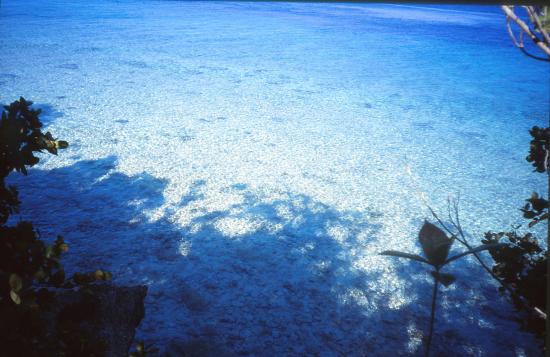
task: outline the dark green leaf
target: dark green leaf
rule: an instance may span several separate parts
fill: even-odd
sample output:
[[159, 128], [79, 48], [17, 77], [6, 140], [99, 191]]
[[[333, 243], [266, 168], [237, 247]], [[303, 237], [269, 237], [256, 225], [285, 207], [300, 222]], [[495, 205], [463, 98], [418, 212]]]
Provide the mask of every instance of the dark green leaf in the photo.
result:
[[433, 277], [441, 283], [446, 287], [447, 287], [453, 283], [456, 279], [455, 275], [444, 273], [440, 273], [436, 271], [432, 271], [431, 273]]
[[9, 278], [9, 284], [13, 291], [17, 293], [22, 289], [22, 281], [20, 277], [16, 274], [11, 274]]
[[69, 145], [67, 141], [59, 140], [54, 143], [56, 143], [56, 147], [59, 149], [64, 149], [68, 147]]
[[425, 222], [419, 233], [419, 239], [425, 255], [428, 261], [433, 265], [439, 266], [444, 263], [448, 255], [449, 251], [454, 239], [452, 238], [448, 238], [442, 230], [436, 226], [426, 221]]
[[10, 297], [14, 303], [18, 305], [21, 304], [21, 299], [17, 292], [16, 292], [13, 290], [11, 290], [10, 293]]

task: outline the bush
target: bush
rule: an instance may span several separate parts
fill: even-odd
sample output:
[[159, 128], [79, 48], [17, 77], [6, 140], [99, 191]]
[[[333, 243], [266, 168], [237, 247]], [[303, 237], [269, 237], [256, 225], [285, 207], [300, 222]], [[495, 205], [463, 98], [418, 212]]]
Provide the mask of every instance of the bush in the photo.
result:
[[[515, 230], [511, 231], [495, 233], [487, 231], [482, 242], [487, 244], [501, 242], [509, 243], [504, 249], [489, 251], [495, 263], [492, 269], [493, 273], [510, 288], [515, 306], [521, 311], [527, 312], [526, 318], [521, 320], [525, 327], [541, 336], [545, 335], [546, 320], [528, 310], [537, 309], [546, 315], [547, 272], [548, 256], [548, 250], [541, 247], [539, 240], [531, 233], [520, 235]], [[550, 129], [535, 126], [529, 132], [532, 137], [529, 154], [525, 159], [532, 163], [535, 172], [543, 173], [548, 172], [549, 156]], [[524, 218], [530, 220], [527, 227], [532, 227], [540, 222], [548, 221], [549, 202], [534, 191], [521, 210]], [[503, 287], [500, 292], [504, 292]]]
[[[482, 242], [486, 244], [505, 242], [510, 243], [502, 249], [489, 251], [495, 263], [492, 269], [496, 276], [505, 282], [514, 292], [512, 298], [516, 307], [520, 310], [524, 310], [523, 298], [531, 306], [546, 312], [546, 295], [548, 251], [541, 248], [536, 238], [530, 233], [519, 235], [515, 231], [494, 233], [487, 232]], [[540, 335], [544, 335], [545, 329], [545, 320], [529, 314], [521, 320], [526, 328], [535, 332]], [[502, 287], [500, 292], [505, 292]]]
[[30, 221], [21, 221], [12, 227], [7, 225], [10, 215], [19, 211], [18, 191], [14, 186], [6, 186], [6, 177], [13, 171], [28, 175], [27, 167], [35, 166], [40, 160], [34, 154], [46, 151], [57, 156], [59, 149], [67, 148], [69, 143], [54, 138], [49, 132], [44, 134], [41, 130], [42, 124], [39, 119], [40, 110], [31, 109], [32, 102], [21, 98], [3, 109], [0, 124], [0, 315], [2, 319], [0, 326], [0, 355], [19, 356], [101, 356], [103, 348], [101, 341], [90, 339], [81, 327], [82, 323], [91, 318], [93, 312], [87, 308], [90, 298], [62, 308], [57, 316], [57, 331], [52, 331], [47, 317], [56, 302], [51, 288], [72, 287], [78, 284], [85, 284], [98, 280], [107, 280], [111, 277], [110, 273], [99, 270], [89, 274], [76, 274], [70, 279], [65, 279], [65, 272], [60, 261], [62, 254], [68, 251], [69, 247], [60, 235], [50, 246], [42, 241], [38, 232]]

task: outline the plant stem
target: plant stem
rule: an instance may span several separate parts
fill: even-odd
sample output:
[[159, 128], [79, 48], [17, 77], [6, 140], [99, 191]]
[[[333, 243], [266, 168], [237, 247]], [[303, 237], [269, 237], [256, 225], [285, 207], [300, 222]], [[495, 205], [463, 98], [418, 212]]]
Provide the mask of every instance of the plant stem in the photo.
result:
[[[434, 276], [434, 286], [432, 302], [431, 311], [431, 315], [429, 333], [427, 341], [426, 352], [425, 357], [429, 357], [432, 338], [433, 334], [433, 330], [435, 318], [436, 304], [439, 282]], [[437, 268], [436, 272], [439, 273], [439, 271]]]
[[[480, 264], [484, 270], [486, 270], [491, 276], [496, 281], [513, 297], [517, 298], [518, 300], [525, 308], [536, 316], [541, 318], [546, 319], [546, 313], [541, 313], [527, 302], [524, 297], [516, 293], [511, 287], [498, 277], [496, 275], [492, 270], [481, 258], [478, 253], [473, 253], [473, 255]], [[458, 232], [461, 238], [455, 235], [442, 221], [432, 208], [428, 205], [426, 205], [432, 215], [438, 222], [450, 235], [455, 236], [456, 240], [465, 246], [468, 250], [472, 250], [473, 248], [468, 242], [460, 224], [458, 210], [458, 203], [454, 203], [454, 212], [456, 219], [456, 223], [449, 211], [449, 218], [452, 225]], [[550, 264], [549, 269], [550, 271]]]

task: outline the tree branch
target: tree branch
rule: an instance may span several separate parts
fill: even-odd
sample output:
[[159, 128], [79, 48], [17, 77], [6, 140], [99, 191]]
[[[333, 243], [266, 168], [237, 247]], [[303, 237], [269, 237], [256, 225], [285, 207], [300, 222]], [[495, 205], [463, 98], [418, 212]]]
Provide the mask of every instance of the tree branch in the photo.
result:
[[531, 20], [534, 24], [537, 29], [542, 35], [546, 44], [550, 44], [550, 36], [542, 24], [538, 15], [535, 10], [532, 6], [524, 6], [524, 7], [528, 13]]
[[[523, 53], [538, 60], [550, 61], [550, 45], [548, 33], [543, 27], [533, 9], [527, 9], [529, 16], [534, 18], [536, 26], [543, 35], [543, 39], [541, 39], [531, 30], [527, 24], [516, 15], [513, 9], [513, 6], [506, 5], [502, 5], [501, 8], [507, 17], [507, 26], [508, 32], [515, 46], [522, 50]], [[547, 58], [535, 56], [526, 51], [521, 38], [523, 33], [527, 34], [535, 45], [547, 56]], [[510, 20], [514, 21], [520, 28], [520, 41], [518, 42], [512, 31], [510, 24]]]

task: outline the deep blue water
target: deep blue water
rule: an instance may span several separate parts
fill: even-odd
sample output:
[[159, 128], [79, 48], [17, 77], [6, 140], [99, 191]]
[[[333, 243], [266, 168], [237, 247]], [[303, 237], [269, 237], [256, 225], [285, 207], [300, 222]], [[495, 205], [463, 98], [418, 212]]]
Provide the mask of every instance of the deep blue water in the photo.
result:
[[[45, 235], [63, 234], [72, 247], [65, 260], [69, 270], [104, 268], [112, 270], [118, 283], [149, 284], [145, 318], [137, 336], [162, 347], [172, 344], [198, 355], [386, 355], [423, 353], [420, 339], [429, 322], [430, 276], [416, 265], [376, 255], [386, 249], [420, 252], [415, 236], [425, 218], [432, 218], [420, 199], [422, 195], [445, 217], [447, 196], [461, 195], [461, 222], [474, 243], [486, 230], [503, 230], [522, 221], [519, 208], [532, 190], [547, 191], [545, 176], [534, 174], [526, 160], [530, 127], [549, 123], [549, 66], [525, 57], [514, 47], [506, 34], [504, 16], [493, 6], [137, 1], [3, 1], [0, 10], [0, 102], [7, 103], [23, 95], [44, 109], [45, 128], [71, 144], [59, 157], [45, 157], [29, 176], [10, 178], [21, 188], [22, 218], [31, 218]], [[455, 265], [458, 283], [443, 291], [433, 348], [441, 355], [539, 355], [539, 343], [516, 322], [513, 307], [472, 259]]]

